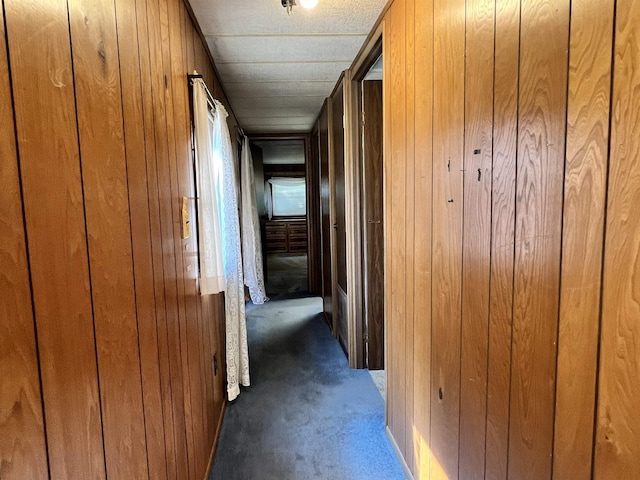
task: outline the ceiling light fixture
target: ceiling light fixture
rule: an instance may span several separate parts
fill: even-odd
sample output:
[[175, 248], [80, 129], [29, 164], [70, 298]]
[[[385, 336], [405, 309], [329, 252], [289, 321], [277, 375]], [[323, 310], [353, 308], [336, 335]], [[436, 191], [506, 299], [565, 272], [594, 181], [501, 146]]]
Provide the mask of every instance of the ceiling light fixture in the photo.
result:
[[287, 13], [290, 14], [292, 10], [293, 6], [301, 5], [303, 7], [307, 9], [311, 9], [317, 6], [319, 0], [281, 0], [282, 6], [287, 9]]

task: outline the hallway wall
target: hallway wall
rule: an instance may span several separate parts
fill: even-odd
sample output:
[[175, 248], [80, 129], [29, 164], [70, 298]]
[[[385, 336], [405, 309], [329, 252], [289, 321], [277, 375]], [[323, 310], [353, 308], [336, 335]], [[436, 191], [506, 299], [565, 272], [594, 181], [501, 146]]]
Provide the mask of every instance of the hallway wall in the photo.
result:
[[[182, 0], [3, 0], [3, 20], [0, 27], [0, 197], [4, 208], [0, 210], [0, 471], [1, 480], [54, 478], [203, 479], [217, 434], [225, 397], [224, 387], [223, 297], [199, 297], [196, 286], [198, 256], [195, 223], [191, 221], [191, 237], [181, 238], [181, 197], [187, 197], [191, 218], [195, 218], [187, 72], [198, 69], [218, 98], [227, 103], [207, 52]], [[233, 136], [236, 123], [232, 113], [228, 122]]]
[[636, 0], [506, 0], [395, 0], [384, 19], [386, 214], [386, 298], [388, 378], [388, 426], [415, 478], [558, 479], [631, 479], [640, 477], [640, 352], [639, 259], [640, 245], [640, 74], [637, 61], [640, 55], [640, 3]]

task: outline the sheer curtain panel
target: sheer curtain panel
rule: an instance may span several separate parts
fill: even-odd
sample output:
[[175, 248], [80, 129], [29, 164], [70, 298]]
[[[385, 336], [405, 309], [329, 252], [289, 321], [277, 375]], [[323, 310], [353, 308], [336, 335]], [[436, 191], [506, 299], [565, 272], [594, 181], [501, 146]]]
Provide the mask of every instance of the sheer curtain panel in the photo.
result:
[[249, 140], [245, 135], [242, 146], [241, 181], [241, 189], [242, 237], [244, 273], [245, 284], [249, 289], [252, 302], [257, 305], [269, 300], [265, 292], [262, 252], [259, 221], [257, 211], [257, 206], [253, 163]]
[[222, 165], [222, 221], [223, 259], [226, 285], [225, 294], [227, 383], [227, 392], [230, 402], [240, 394], [240, 385], [246, 386], [250, 385], [245, 309], [243, 271], [238, 199], [239, 195], [234, 156], [227, 121], [228, 114], [220, 101], [214, 100], [213, 145], [214, 161]]
[[221, 165], [214, 163], [213, 140], [213, 115], [210, 111], [208, 97], [203, 80], [195, 79], [193, 83], [194, 135], [197, 169], [197, 184], [199, 201], [198, 210], [198, 238], [200, 254], [200, 295], [206, 295], [219, 293], [225, 290], [225, 282], [221, 234], [220, 201], [219, 194], [222, 190], [221, 179], [222, 172]]

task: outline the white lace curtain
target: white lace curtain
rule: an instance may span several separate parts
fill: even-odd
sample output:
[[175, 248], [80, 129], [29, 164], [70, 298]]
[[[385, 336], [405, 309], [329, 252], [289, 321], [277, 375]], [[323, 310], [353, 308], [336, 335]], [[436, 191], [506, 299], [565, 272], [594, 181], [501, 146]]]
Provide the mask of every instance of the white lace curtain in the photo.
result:
[[197, 185], [199, 198], [198, 213], [200, 264], [200, 295], [216, 294], [225, 290], [225, 285], [221, 230], [221, 220], [219, 215], [220, 195], [222, 191], [222, 168], [219, 162], [214, 162], [214, 154], [212, 141], [214, 117], [209, 107], [208, 95], [204, 83], [200, 78], [193, 81], [194, 134], [197, 168]]
[[244, 137], [242, 145], [241, 180], [241, 193], [242, 236], [244, 275], [245, 284], [249, 289], [252, 302], [257, 305], [268, 301], [265, 291], [260, 230], [257, 208], [253, 161], [250, 149], [250, 143], [248, 138]]
[[273, 177], [265, 182], [265, 202], [266, 212], [269, 219], [272, 219], [273, 215], [272, 185], [280, 186], [297, 187], [301, 187], [305, 186], [306, 178], [301, 178], [293, 177], [295, 178], [281, 177]]
[[[240, 385], [250, 386], [244, 294], [243, 270], [241, 250], [240, 224], [238, 210], [238, 183], [232, 146], [227, 121], [228, 114], [222, 104], [216, 100], [210, 99], [214, 110], [213, 115], [209, 115], [207, 88], [201, 78], [193, 81], [194, 88], [194, 119], [196, 134], [202, 133], [203, 108], [207, 113], [207, 128], [210, 140], [210, 156], [205, 152], [202, 157], [198, 146], [196, 151], [199, 165], [198, 172], [201, 177], [198, 181], [198, 186], [212, 178], [211, 190], [216, 193], [212, 195], [217, 201], [216, 215], [211, 209], [205, 213], [202, 194], [207, 188], [206, 184], [200, 187], [199, 225], [208, 220], [213, 226], [211, 231], [215, 231], [215, 224], [219, 225], [220, 237], [216, 240], [215, 235], [203, 238], [201, 245], [201, 258], [208, 249], [222, 247], [221, 251], [224, 276], [226, 340], [227, 392], [230, 402], [240, 394]], [[201, 164], [207, 160], [211, 161], [206, 168], [213, 173], [207, 177], [199, 173], [204, 170]], [[200, 138], [199, 144], [206, 150], [206, 139]], [[201, 278], [201, 294], [207, 294], [202, 288], [205, 279]], [[204, 215], [213, 215], [205, 220]], [[214, 241], [214, 246], [205, 242]]]

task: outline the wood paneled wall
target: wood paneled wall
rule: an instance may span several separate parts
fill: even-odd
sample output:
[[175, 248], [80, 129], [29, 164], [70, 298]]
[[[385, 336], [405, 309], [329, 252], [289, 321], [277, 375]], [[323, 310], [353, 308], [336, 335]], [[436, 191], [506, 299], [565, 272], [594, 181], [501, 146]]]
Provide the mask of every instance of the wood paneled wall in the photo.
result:
[[[197, 69], [230, 111], [206, 49], [185, 5], [181, 0], [4, 0], [0, 37], [0, 194], [5, 207], [0, 214], [0, 431], [0, 479], [51, 478], [196, 479], [205, 478], [224, 408], [223, 297], [200, 297], [197, 291], [198, 254], [195, 224], [188, 239], [181, 239], [181, 197], [189, 198], [191, 219], [196, 217], [187, 73]], [[231, 111], [229, 124], [232, 134], [237, 123]]]
[[466, 0], [395, 0], [384, 18], [386, 297], [388, 392], [388, 427], [414, 478], [450, 479], [640, 479], [640, 262], [640, 73], [640, 3], [636, 0]]

